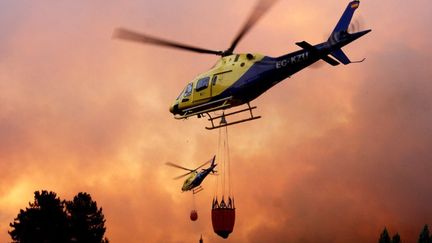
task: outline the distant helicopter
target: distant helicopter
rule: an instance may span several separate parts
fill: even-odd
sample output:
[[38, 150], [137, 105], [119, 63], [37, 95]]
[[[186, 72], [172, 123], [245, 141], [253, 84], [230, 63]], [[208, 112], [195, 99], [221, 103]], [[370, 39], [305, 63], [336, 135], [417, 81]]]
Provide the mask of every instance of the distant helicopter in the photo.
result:
[[[175, 179], [179, 179], [184, 177], [188, 175], [190, 175], [184, 182], [184, 183], [182, 187], [182, 191], [192, 191], [194, 195], [204, 189], [200, 186], [200, 185], [209, 173], [216, 173], [215, 168], [218, 164], [215, 164], [215, 159], [216, 155], [210, 160], [208, 161], [196, 168], [192, 170], [170, 162], [167, 162], [166, 164], [173, 167], [189, 171], [187, 173], [174, 178]], [[201, 172], [198, 172], [198, 169], [210, 163], [210, 167], [206, 169], [202, 169]]]
[[[194, 52], [221, 56], [217, 63], [208, 71], [198, 75], [195, 79], [188, 83], [169, 109], [176, 119], [184, 119], [195, 115], [199, 118], [208, 115], [211, 126], [206, 129], [212, 129], [244, 122], [260, 118], [260, 116], [254, 116], [252, 111], [257, 106], [251, 107], [250, 102], [281, 81], [316, 62], [322, 60], [333, 66], [343, 63], [344, 65], [361, 62], [366, 59], [351, 62], [341, 48], [371, 31], [371, 29], [348, 34], [348, 28], [355, 10], [359, 7], [360, 1], [356, 0], [350, 2], [327, 41], [316, 45], [312, 45], [305, 41], [295, 43], [303, 49], [278, 57], [270, 57], [255, 53], [247, 53], [235, 54], [234, 50], [239, 42], [263, 14], [268, 10], [275, 0], [260, 0], [234, 40], [229, 48], [224, 51], [209, 50], [137, 33], [126, 29], [120, 28], [115, 30], [113, 36], [122, 39], [191, 51]], [[221, 119], [231, 115], [243, 113], [249, 113], [247, 118], [215, 125], [214, 120]], [[219, 115], [211, 116], [210, 112], [227, 109], [245, 104], [248, 106], [243, 109]]]

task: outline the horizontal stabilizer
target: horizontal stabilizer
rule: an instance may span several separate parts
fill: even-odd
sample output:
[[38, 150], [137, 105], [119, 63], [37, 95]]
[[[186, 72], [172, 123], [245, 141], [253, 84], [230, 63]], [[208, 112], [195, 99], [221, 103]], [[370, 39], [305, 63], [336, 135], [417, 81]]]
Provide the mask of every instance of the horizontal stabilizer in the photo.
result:
[[328, 56], [323, 56], [321, 59], [329, 64], [333, 66], [335, 66], [339, 65], [339, 62], [338, 62], [332, 58]]
[[321, 59], [329, 64], [333, 66], [335, 66], [339, 65], [339, 62], [338, 62], [329, 56], [320, 54], [319, 50], [315, 47], [313, 46], [309, 43], [305, 41], [301, 41], [303, 42], [298, 42], [295, 44], [306, 50], [310, 52], [311, 54], [320, 56]]
[[301, 41], [303, 42], [296, 42], [296, 46], [297, 45], [300, 47], [309, 51], [317, 51], [316, 48], [309, 43], [305, 41]]
[[349, 64], [350, 63], [352, 62], [349, 59], [341, 49], [337, 49], [337, 50], [332, 51], [330, 54], [340, 62], [344, 64], [345, 65]]

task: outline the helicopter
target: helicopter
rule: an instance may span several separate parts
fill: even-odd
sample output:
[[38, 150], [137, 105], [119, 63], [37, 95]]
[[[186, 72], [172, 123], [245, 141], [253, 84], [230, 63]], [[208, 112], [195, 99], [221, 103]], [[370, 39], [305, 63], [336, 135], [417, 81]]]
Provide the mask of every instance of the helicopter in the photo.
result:
[[[215, 156], [210, 160], [208, 161], [196, 168], [192, 170], [176, 164], [169, 162], [165, 163], [168, 165], [177, 168], [189, 171], [187, 173], [174, 178], [175, 179], [179, 179], [184, 177], [190, 175], [184, 182], [182, 187], [181, 189], [183, 192], [188, 191], [192, 191], [194, 195], [195, 194], [203, 190], [201, 186], [201, 184], [208, 174], [212, 173], [216, 173], [215, 168], [218, 164], [215, 164], [215, 160], [216, 156]], [[209, 167], [198, 172], [199, 171], [197, 170], [210, 163]]]
[[[240, 123], [261, 118], [261, 116], [254, 115], [252, 111], [258, 107], [249, 105], [251, 102], [276, 84], [318, 61], [321, 60], [333, 66], [364, 62], [365, 58], [359, 61], [351, 61], [346, 55], [341, 48], [370, 32], [370, 29], [353, 33], [349, 33], [348, 29], [355, 11], [359, 7], [360, 1], [354, 0], [350, 2], [327, 40], [319, 44], [313, 45], [305, 41], [297, 42], [295, 44], [303, 49], [277, 57], [271, 57], [256, 53], [234, 53], [234, 50], [240, 41], [251, 28], [273, 4], [276, 0], [260, 0], [239, 32], [232, 42], [230, 47], [223, 51], [211, 50], [184, 44], [139, 33], [123, 28], [117, 28], [113, 34], [115, 38], [173, 48], [205, 54], [213, 54], [221, 57], [212, 68], [206, 72], [200, 74], [186, 85], [169, 109], [176, 119], [184, 119], [194, 116], [199, 118], [207, 116], [212, 125], [205, 129], [213, 129]], [[224, 117], [242, 113], [248, 117], [229, 122], [214, 123], [219, 119], [223, 121]], [[225, 110], [239, 106], [246, 106], [238, 110], [225, 113]], [[219, 110], [223, 111], [222, 115], [216, 114]]]

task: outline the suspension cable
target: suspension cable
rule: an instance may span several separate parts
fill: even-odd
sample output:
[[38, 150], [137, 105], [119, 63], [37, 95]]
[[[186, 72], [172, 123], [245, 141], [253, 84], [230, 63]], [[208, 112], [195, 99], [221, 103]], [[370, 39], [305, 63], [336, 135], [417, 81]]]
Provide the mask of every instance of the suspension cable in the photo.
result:
[[229, 196], [232, 196], [231, 191], [232, 185], [231, 180], [232, 182], [231, 171], [231, 167], [230, 154], [229, 143], [228, 128], [226, 127], [225, 126], [226, 130], [226, 154], [227, 158], [228, 172], [228, 191]]

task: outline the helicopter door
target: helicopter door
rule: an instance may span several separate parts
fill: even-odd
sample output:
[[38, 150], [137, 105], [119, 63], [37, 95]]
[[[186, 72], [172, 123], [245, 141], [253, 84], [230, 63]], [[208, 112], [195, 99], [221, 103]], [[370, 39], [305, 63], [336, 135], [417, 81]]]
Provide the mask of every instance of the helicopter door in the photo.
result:
[[194, 91], [194, 94], [193, 98], [194, 102], [203, 100], [211, 98], [212, 93], [211, 90], [212, 88], [210, 84], [210, 77], [205, 77], [198, 80]]

